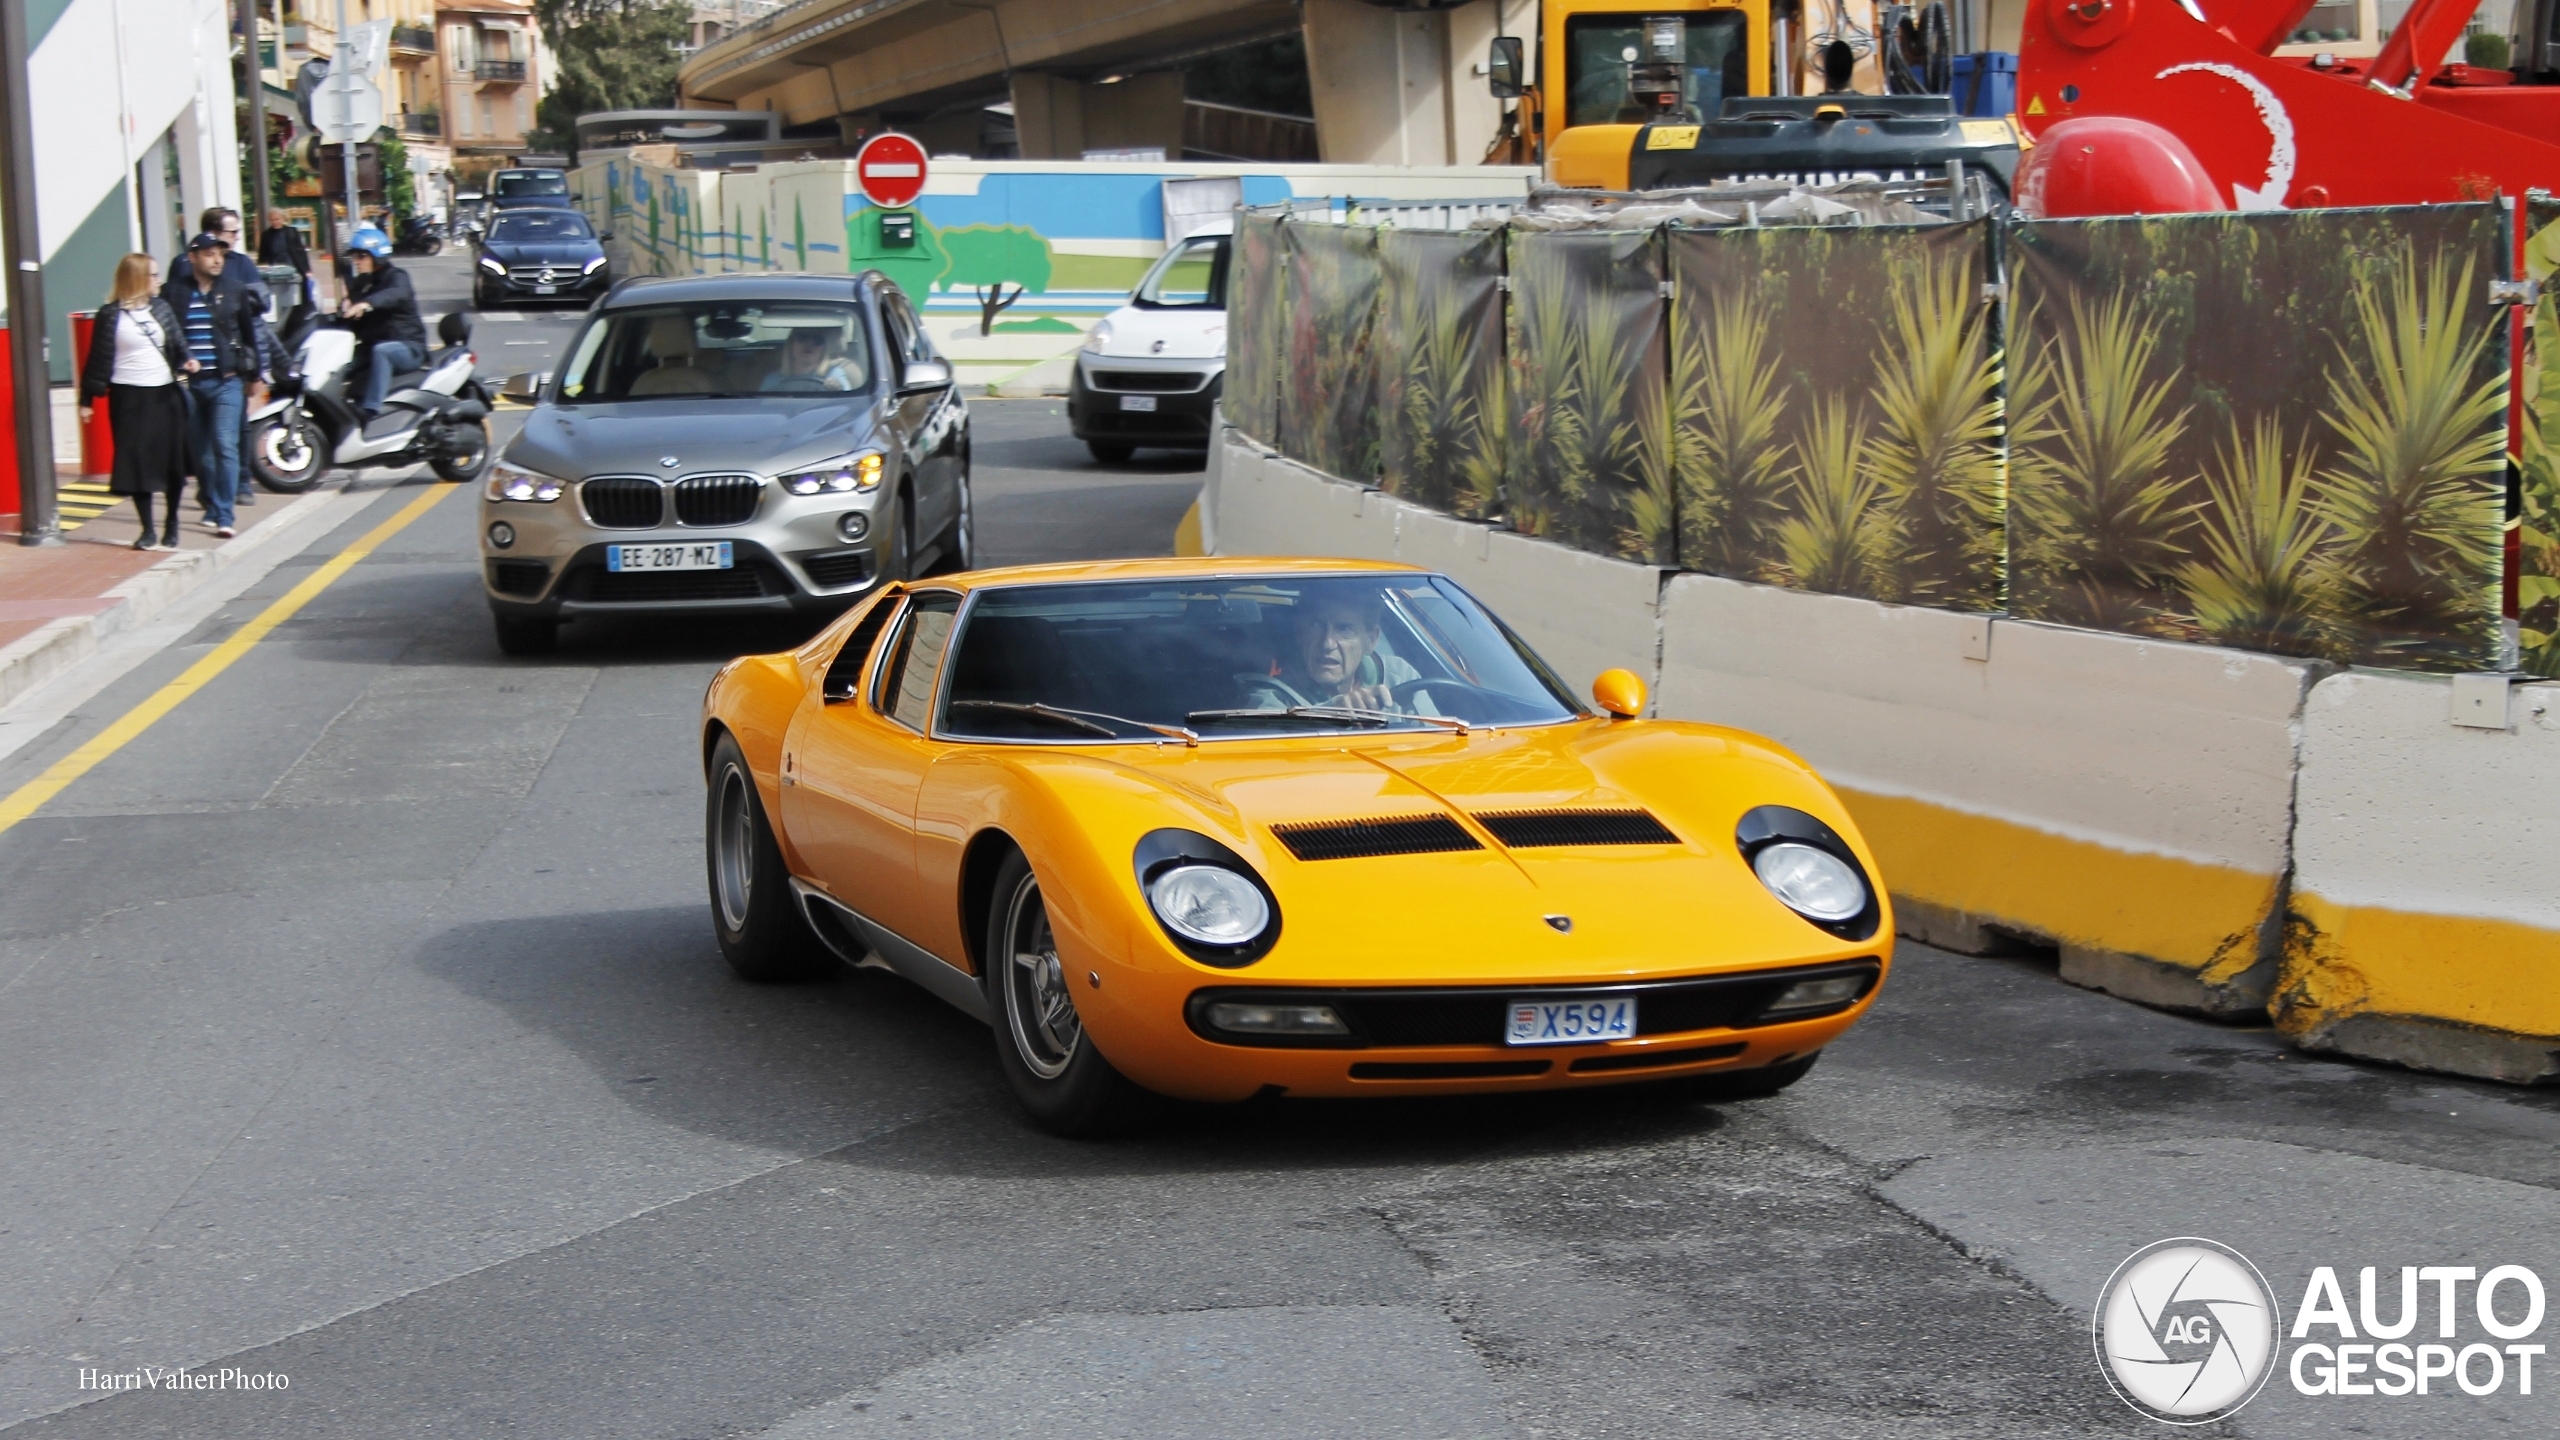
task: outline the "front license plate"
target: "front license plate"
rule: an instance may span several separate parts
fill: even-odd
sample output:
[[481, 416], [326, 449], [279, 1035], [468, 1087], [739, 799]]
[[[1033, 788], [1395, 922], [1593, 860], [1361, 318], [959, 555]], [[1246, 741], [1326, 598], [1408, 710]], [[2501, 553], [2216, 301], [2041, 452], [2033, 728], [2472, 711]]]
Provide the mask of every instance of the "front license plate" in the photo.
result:
[[1150, 395], [1124, 395], [1121, 399], [1121, 409], [1125, 412], [1154, 412], [1157, 408], [1157, 397]]
[[534, 286], [533, 293], [540, 295], [549, 295], [557, 293], [558, 286], [549, 284], [542, 284]]
[[609, 572], [690, 570], [727, 570], [734, 566], [733, 541], [682, 544], [610, 545], [605, 548]]
[[1507, 1041], [1509, 1045], [1584, 1044], [1630, 1039], [1636, 1035], [1637, 1002], [1633, 997], [1618, 997], [1557, 1001], [1519, 999], [1509, 1004]]

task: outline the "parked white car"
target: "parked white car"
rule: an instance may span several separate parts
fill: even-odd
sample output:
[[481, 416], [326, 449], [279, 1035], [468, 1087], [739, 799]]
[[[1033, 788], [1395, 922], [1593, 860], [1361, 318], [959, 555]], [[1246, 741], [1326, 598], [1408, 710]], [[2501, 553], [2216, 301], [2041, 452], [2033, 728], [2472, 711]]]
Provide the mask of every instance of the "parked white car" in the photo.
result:
[[1124, 463], [1142, 446], [1204, 451], [1210, 439], [1212, 411], [1222, 389], [1226, 335], [1225, 296], [1232, 241], [1232, 221], [1217, 220], [1177, 241], [1139, 283], [1130, 300], [1094, 327], [1078, 354], [1069, 391], [1068, 414], [1073, 432], [1102, 463]]

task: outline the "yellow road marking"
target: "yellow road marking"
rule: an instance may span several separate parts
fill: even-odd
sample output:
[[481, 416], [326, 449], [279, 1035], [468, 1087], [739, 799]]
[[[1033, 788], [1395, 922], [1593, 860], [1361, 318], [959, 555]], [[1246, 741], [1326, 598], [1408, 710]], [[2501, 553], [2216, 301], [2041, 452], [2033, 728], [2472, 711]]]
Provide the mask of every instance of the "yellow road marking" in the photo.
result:
[[131, 742], [187, 698], [196, 693], [378, 547], [449, 494], [470, 487], [438, 483], [329, 560], [213, 650], [68, 755], [0, 801], [0, 832], [13, 827], [94, 767]]

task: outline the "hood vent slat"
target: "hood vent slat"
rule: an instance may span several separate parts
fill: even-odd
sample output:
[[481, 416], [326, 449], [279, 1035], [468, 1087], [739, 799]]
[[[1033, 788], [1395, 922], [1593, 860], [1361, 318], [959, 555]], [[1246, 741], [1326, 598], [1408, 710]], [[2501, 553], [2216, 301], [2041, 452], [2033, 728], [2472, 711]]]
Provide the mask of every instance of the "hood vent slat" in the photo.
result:
[[1272, 832], [1297, 859], [1306, 861], [1481, 850], [1481, 844], [1452, 819], [1445, 816], [1428, 816], [1335, 822], [1304, 822], [1271, 826]]
[[1678, 837], [1644, 809], [1537, 809], [1476, 814], [1472, 816], [1506, 846], [1514, 849], [1569, 846], [1644, 845], [1677, 845]]

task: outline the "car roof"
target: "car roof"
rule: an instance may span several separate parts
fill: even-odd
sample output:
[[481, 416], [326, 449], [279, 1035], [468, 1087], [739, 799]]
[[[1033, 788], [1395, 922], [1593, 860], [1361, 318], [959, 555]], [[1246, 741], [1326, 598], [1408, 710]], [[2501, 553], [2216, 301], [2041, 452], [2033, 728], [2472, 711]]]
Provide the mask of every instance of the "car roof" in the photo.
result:
[[1007, 567], [931, 577], [912, 582], [911, 588], [969, 590], [1022, 584], [1187, 579], [1234, 579], [1352, 573], [1427, 573], [1424, 568], [1398, 562], [1335, 558], [1253, 558], [1204, 556], [1039, 564]]
[[848, 301], [863, 294], [863, 277], [816, 275], [801, 273], [770, 273], [682, 277], [639, 277], [625, 281], [610, 293], [604, 305], [608, 310], [645, 304], [757, 301]]

